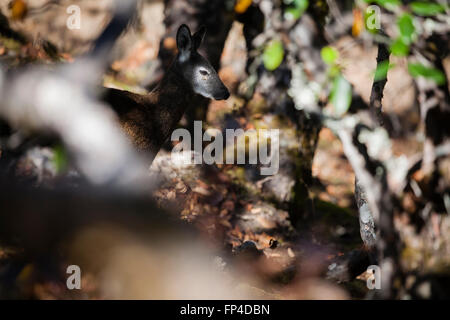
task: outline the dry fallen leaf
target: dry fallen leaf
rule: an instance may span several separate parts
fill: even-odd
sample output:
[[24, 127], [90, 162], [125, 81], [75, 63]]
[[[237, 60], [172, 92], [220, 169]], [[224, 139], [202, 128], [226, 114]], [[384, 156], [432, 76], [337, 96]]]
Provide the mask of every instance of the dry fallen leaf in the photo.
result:
[[28, 9], [26, 2], [23, 0], [14, 0], [10, 2], [9, 7], [11, 12], [11, 16], [12, 20], [22, 20], [26, 17]]
[[212, 193], [211, 192], [205, 188], [203, 187], [198, 186], [194, 187], [192, 191], [199, 194], [203, 195], [208, 196]]
[[252, 0], [238, 0], [234, 8], [235, 12], [241, 14], [246, 12], [249, 7], [252, 3]]
[[352, 35], [356, 37], [359, 36], [364, 29], [364, 19], [361, 10], [357, 9], [354, 9], [353, 12], [353, 16]]

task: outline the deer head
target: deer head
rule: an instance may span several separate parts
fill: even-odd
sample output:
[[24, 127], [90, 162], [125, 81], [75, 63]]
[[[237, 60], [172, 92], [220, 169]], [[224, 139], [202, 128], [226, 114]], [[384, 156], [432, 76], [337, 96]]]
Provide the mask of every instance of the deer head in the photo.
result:
[[197, 50], [202, 42], [206, 32], [206, 28], [204, 26], [192, 36], [189, 28], [184, 24], [178, 28], [176, 39], [178, 50], [178, 54], [174, 66], [176, 70], [189, 84], [194, 92], [207, 98], [211, 98], [217, 100], [226, 100], [230, 95], [228, 90], [220, 79], [217, 73], [208, 60], [198, 53]]

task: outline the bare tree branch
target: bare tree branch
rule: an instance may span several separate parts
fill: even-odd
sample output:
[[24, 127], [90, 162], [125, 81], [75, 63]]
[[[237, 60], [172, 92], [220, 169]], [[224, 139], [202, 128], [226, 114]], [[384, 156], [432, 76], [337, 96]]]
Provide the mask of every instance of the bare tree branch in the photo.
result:
[[[373, 82], [370, 99], [370, 109], [374, 112], [380, 126], [383, 126], [384, 123], [382, 113], [382, 100], [385, 86], [387, 82], [387, 76], [386, 78], [380, 79]], [[389, 63], [389, 59], [390, 53], [388, 48], [385, 43], [380, 42], [378, 45], [377, 64], [377, 70], [381, 65], [383, 63]]]

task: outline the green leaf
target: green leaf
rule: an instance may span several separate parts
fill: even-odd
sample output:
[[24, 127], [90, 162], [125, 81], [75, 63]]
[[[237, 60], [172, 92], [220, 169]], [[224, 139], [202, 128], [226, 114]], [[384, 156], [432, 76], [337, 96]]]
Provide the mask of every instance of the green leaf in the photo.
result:
[[400, 5], [400, 1], [398, 0], [365, 0], [366, 3], [372, 3], [374, 2], [383, 7], [390, 10], [393, 10]]
[[411, 15], [409, 14], [404, 14], [398, 19], [397, 23], [403, 43], [408, 45], [412, 43], [412, 39], [415, 32], [415, 28], [413, 23], [413, 19]]
[[408, 63], [408, 68], [409, 72], [412, 76], [416, 78], [419, 77], [424, 77], [428, 79], [430, 79], [434, 81], [439, 85], [441, 85], [445, 84], [446, 80], [444, 73], [438, 69], [432, 68], [427, 67], [419, 63]]
[[336, 65], [332, 65], [329, 69], [329, 76], [333, 79], [340, 74], [341, 70], [340, 67]]
[[284, 49], [282, 43], [278, 40], [274, 40], [269, 43], [266, 47], [263, 53], [263, 61], [264, 65], [267, 70], [272, 71], [278, 68], [282, 62], [284, 58]]
[[285, 0], [284, 2], [288, 5], [292, 5], [285, 9], [285, 17], [289, 19], [290, 18], [294, 20], [296, 20], [300, 18], [306, 10], [308, 8], [309, 2], [308, 0], [288, 0], [290, 1]]
[[412, 4], [411, 2], [411, 7], [412, 11], [418, 15], [425, 16], [433, 16], [444, 11], [446, 9], [441, 5], [436, 3], [422, 2], [413, 2]]
[[410, 47], [406, 44], [403, 42], [401, 38], [397, 38], [392, 44], [391, 43], [390, 50], [393, 55], [401, 57], [406, 56], [409, 54]]
[[381, 10], [378, 6], [378, 9], [375, 9], [371, 8], [371, 9], [367, 8], [364, 13], [364, 22], [366, 30], [373, 34], [377, 34], [379, 30], [381, 27], [380, 16]]
[[309, 2], [308, 0], [294, 0], [294, 5], [299, 9], [303, 10], [303, 12], [308, 8]]
[[53, 158], [53, 162], [57, 172], [60, 173], [66, 170], [68, 162], [66, 152], [63, 146], [59, 145], [58, 145], [53, 148], [54, 155]]
[[321, 56], [324, 62], [330, 65], [334, 64], [337, 58], [338, 58], [338, 54], [337, 50], [329, 46], [328, 46], [321, 48]]
[[341, 75], [340, 75], [335, 78], [331, 94], [331, 101], [333, 105], [336, 116], [341, 116], [347, 112], [351, 104], [352, 98], [352, 88], [349, 82]]
[[386, 79], [388, 71], [392, 68], [394, 67], [394, 65], [389, 63], [389, 61], [388, 60], [381, 62], [377, 67], [374, 73], [374, 82]]
[[284, 17], [285, 15], [285, 19], [290, 20], [296, 20], [300, 18], [303, 12], [299, 9], [295, 7], [287, 7], [285, 10]]

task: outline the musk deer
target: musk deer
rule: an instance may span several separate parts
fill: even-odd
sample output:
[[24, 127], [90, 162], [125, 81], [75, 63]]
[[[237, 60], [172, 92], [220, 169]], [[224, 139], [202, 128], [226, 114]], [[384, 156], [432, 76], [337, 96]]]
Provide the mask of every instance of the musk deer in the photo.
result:
[[104, 100], [110, 104], [119, 117], [122, 128], [127, 133], [138, 150], [143, 152], [153, 160], [159, 150], [175, 128], [187, 108], [192, 107], [194, 96], [198, 94], [210, 99], [223, 100], [229, 98], [229, 92], [210, 63], [201, 55], [197, 51], [207, 30], [203, 27], [192, 36], [189, 28], [183, 24], [178, 29], [176, 39], [178, 53], [172, 64], [159, 84], [148, 95], [141, 95], [117, 89], [107, 89]]

